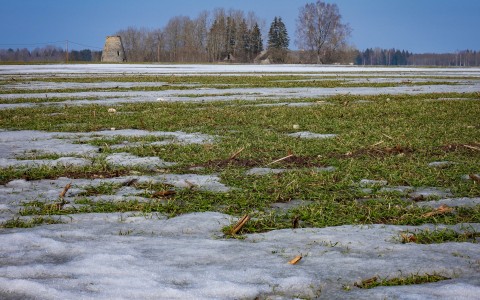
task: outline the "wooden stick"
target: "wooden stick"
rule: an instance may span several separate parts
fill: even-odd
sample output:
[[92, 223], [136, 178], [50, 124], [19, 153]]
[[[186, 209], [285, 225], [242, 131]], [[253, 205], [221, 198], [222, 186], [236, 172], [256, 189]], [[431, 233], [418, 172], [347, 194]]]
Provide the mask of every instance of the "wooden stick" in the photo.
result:
[[231, 160], [237, 157], [245, 148], [246, 147], [243, 147], [237, 151], [230, 156], [229, 159], [230, 160]]
[[390, 140], [394, 140], [394, 138], [386, 134], [382, 133], [382, 135], [390, 139]]
[[288, 262], [290, 264], [294, 265], [298, 263], [302, 258], [302, 255], [299, 255], [297, 256], [293, 259]]
[[370, 146], [373, 147], [377, 146], [383, 143], [385, 142], [382, 140]]
[[231, 232], [232, 235], [235, 235], [246, 223], [250, 218], [248, 214], [246, 215], [244, 215], [235, 225], [232, 229]]
[[62, 192], [60, 193], [59, 197], [63, 199], [65, 195], [70, 188], [71, 186], [71, 182], [67, 184], [64, 188]]
[[463, 145], [464, 147], [475, 150], [480, 151], [480, 148], [468, 145]]
[[293, 154], [290, 154], [284, 157], [271, 162], [272, 163], [267, 164], [266, 166], [276, 163], [289, 158], [293, 156]]
[[184, 181], [188, 186], [189, 189], [192, 189], [197, 186], [193, 183], [187, 180], [184, 180]]
[[469, 174], [469, 178], [478, 183], [480, 183], [480, 176], [477, 175], [472, 173], [473, 174]]

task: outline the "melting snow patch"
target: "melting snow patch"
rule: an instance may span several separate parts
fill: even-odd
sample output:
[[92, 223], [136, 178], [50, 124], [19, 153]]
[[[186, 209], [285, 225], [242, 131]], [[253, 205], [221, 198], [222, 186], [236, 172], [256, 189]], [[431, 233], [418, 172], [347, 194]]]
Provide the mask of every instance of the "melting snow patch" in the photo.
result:
[[453, 164], [452, 162], [448, 161], [434, 161], [436, 162], [432, 162], [428, 164], [429, 167], [442, 168], [447, 167]]
[[196, 188], [201, 190], [205, 190], [215, 192], [226, 192], [230, 191], [230, 188], [221, 183], [219, 178], [214, 175], [180, 174], [166, 174], [164, 175], [155, 176], [155, 179], [162, 182], [174, 185], [174, 186], [182, 188]]
[[474, 207], [478, 205], [480, 205], [480, 197], [474, 198], [462, 197], [464, 198], [451, 198], [443, 199], [436, 201], [427, 201], [417, 202], [417, 206], [428, 207], [437, 208], [443, 205], [446, 205], [450, 207]]
[[4, 158], [0, 158], [0, 167], [37, 167], [41, 166], [64, 167], [73, 167], [86, 166], [92, 163], [91, 161], [86, 159], [73, 157], [62, 157], [55, 160], [39, 159], [41, 160], [21, 160]]
[[378, 191], [381, 192], [391, 192], [406, 193], [411, 192], [415, 190], [415, 188], [410, 186], [384, 186]]
[[116, 153], [106, 157], [107, 163], [115, 166], [132, 167], [141, 167], [147, 169], [153, 170], [158, 168], [168, 167], [176, 164], [171, 162], [166, 162], [157, 157], [139, 157], [126, 153]]
[[449, 189], [445, 189], [432, 187], [427, 187], [423, 188], [416, 188], [415, 191], [410, 193], [409, 196], [412, 198], [417, 198], [421, 197], [425, 198], [432, 197], [441, 197], [439, 198], [449, 197], [453, 196], [450, 191]]
[[286, 169], [281, 169], [263, 168], [252, 168], [246, 172], [246, 175], [261, 175], [276, 174], [281, 173], [287, 171]]
[[[401, 232], [428, 227], [374, 225], [370, 226], [342, 226], [327, 228], [288, 229], [249, 235], [244, 240], [220, 239], [221, 228], [234, 222], [229, 215], [208, 212], [184, 215], [169, 219], [153, 216], [142, 217], [125, 214], [102, 214], [74, 215], [72, 222], [26, 229], [5, 229], [0, 236], [0, 274], [0, 297], [5, 298], [37, 298], [40, 294], [42, 299], [121, 299], [144, 298], [181, 299], [252, 299], [256, 298], [287, 299], [321, 297], [327, 299], [384, 299], [451, 298], [474, 299], [480, 292], [480, 280], [475, 262], [480, 259], [480, 245], [472, 243], [419, 244], [402, 244], [397, 239]], [[360, 289], [352, 285], [356, 282], [375, 276], [382, 278], [435, 273], [455, 279], [428, 284]], [[287, 262], [301, 253], [304, 258], [295, 266]], [[480, 230], [480, 224], [471, 224], [474, 230]]]
[[318, 139], [333, 138], [337, 136], [337, 134], [322, 134], [314, 133], [306, 131], [301, 131], [303, 132], [297, 132], [288, 134], [288, 136], [301, 138]]
[[313, 171], [318, 172], [332, 172], [336, 170], [337, 169], [333, 166], [328, 166], [326, 167], [317, 167], [313, 168]]
[[387, 185], [388, 182], [384, 180], [379, 180], [362, 179], [359, 183], [361, 187], [381, 186], [383, 186]]
[[303, 200], [290, 200], [292, 201], [284, 202], [277, 202], [270, 205], [274, 210], [285, 211], [287, 211], [293, 208], [310, 205], [310, 204], [314, 203], [313, 201]]

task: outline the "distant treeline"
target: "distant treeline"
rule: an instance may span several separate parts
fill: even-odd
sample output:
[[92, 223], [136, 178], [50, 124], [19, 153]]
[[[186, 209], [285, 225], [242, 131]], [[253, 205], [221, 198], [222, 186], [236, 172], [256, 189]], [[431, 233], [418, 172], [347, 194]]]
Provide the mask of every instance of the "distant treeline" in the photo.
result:
[[[480, 66], [480, 51], [465, 50], [454, 53], [446, 53], [442, 54], [430, 53], [417, 54], [403, 50], [374, 48], [376, 49], [368, 49], [362, 52], [357, 50], [351, 50], [348, 55], [345, 55], [339, 63], [352, 63], [356, 65], [363, 65], [428, 66]], [[65, 50], [59, 47], [51, 46], [29, 50], [25, 48], [21, 49], [0, 49], [0, 62], [47, 62], [58, 63], [67, 61], [67, 55]], [[71, 50], [68, 54], [68, 62], [100, 62], [102, 51], [93, 51], [88, 48], [83, 50]], [[289, 51], [290, 60], [285, 63], [303, 63], [301, 51]], [[159, 61], [168, 62], [203, 62], [201, 61], [189, 60], [181, 54], [181, 59], [175, 60], [170, 58]], [[150, 60], [138, 60], [141, 62], [157, 62], [157, 57]], [[355, 57], [350, 62], [344, 57]]]
[[374, 48], [376, 49], [367, 49], [363, 52], [359, 52], [355, 60], [355, 64], [360, 65], [400, 65], [423, 66], [480, 66], [480, 52], [478, 51], [465, 50], [454, 53], [446, 53], [442, 54], [430, 53], [416, 54], [403, 50]]
[[0, 49], [0, 61], [3, 62], [66, 62], [67, 60], [71, 62], [99, 62], [101, 59], [101, 51], [93, 51], [88, 49], [80, 50], [81, 51], [73, 50], [69, 51], [67, 57], [67, 52], [63, 49], [59, 47], [49, 45], [41, 48], [36, 48], [33, 50], [28, 50], [27, 48], [19, 49]]

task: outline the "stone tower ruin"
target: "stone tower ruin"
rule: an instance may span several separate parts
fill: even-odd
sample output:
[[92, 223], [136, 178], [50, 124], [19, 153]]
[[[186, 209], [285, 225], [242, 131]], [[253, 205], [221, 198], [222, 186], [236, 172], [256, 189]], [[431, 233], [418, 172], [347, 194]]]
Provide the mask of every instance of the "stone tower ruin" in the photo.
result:
[[120, 36], [107, 36], [103, 50], [101, 60], [103, 62], [111, 62], [118, 63], [127, 61], [126, 59], [125, 52], [124, 50], [122, 41]]

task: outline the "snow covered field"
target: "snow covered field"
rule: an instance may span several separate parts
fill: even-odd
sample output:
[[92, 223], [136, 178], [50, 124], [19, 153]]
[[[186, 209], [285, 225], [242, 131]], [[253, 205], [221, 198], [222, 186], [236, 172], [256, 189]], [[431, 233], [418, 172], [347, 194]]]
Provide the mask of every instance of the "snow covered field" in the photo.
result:
[[[480, 299], [480, 247], [478, 243], [405, 244], [400, 241], [402, 232], [429, 228], [434, 230], [434, 225], [398, 226], [383, 225], [288, 229], [246, 235], [245, 239], [231, 239], [223, 237], [222, 228], [238, 221], [234, 217], [216, 212], [191, 213], [168, 219], [161, 214], [130, 212], [126, 213], [76, 214], [58, 217], [63, 224], [43, 225], [32, 228], [0, 229], [0, 299], [306, 299]], [[365, 95], [394, 94], [416, 94], [438, 92], [480, 92], [480, 68], [381, 68], [345, 66], [239, 65], [45, 65], [0, 66], [0, 79], [60, 76], [89, 76], [133, 74], [185, 75], [214, 74], [224, 75], [241, 74], [254, 76], [276, 74], [356, 76], [350, 80], [368, 82], [360, 77], [373, 75], [383, 77], [382, 82], [439, 80], [443, 77], [466, 77], [452, 80], [456, 85], [424, 85], [375, 88], [369, 87], [313, 88], [253, 88], [201, 89], [154, 91], [0, 94], [0, 100], [42, 97], [73, 97], [63, 104], [98, 104], [107, 105], [136, 101], [186, 101], [288, 99], [346, 94]], [[28, 166], [87, 165], [98, 155], [98, 147], [74, 142], [101, 137], [126, 136], [153, 136], [163, 140], [151, 143], [205, 144], [215, 142], [216, 136], [178, 132], [147, 132], [139, 130], [117, 130], [86, 133], [46, 132], [32, 130], [8, 131], [0, 129], [0, 167], [20, 168]], [[0, 186], [0, 222], [16, 217], [23, 202], [56, 198], [63, 187], [70, 182], [72, 186], [65, 199], [73, 201], [88, 186], [132, 180], [162, 182], [184, 189], [194, 184], [198, 189], [224, 194], [232, 188], [222, 183], [216, 174], [205, 175], [187, 174], [160, 174], [153, 176], [128, 176], [106, 179], [80, 179], [62, 178], [35, 181], [15, 180]], [[439, 274], [450, 279], [434, 283], [361, 289], [354, 285], [373, 277], [388, 278], [426, 274]], [[138, 157], [125, 153], [118, 153], [107, 157], [107, 163], [153, 170], [174, 164], [155, 157]], [[37, 82], [28, 89], [48, 89], [156, 86], [164, 83], [73, 83]], [[437, 202], [422, 201], [419, 205], [434, 206], [438, 203], [465, 206], [479, 205], [480, 198], [452, 198], [447, 190]], [[126, 186], [115, 194], [94, 196], [91, 200], [135, 198], [143, 201], [137, 190]], [[59, 154], [59, 159], [16, 159], [21, 155], [32, 152]], [[301, 138], [334, 138], [334, 134], [315, 134], [300, 131], [297, 136]], [[460, 224], [440, 227], [461, 230], [465, 227], [480, 232], [480, 224]], [[0, 109], [28, 106], [59, 104], [11, 103], [0, 104]], [[10, 82], [4, 89], [12, 90], [24, 87]], [[304, 256], [298, 264], [288, 264], [297, 255]], [[112, 147], [130, 147], [130, 141]], [[200, 95], [194, 98], [185, 96], [193, 93]], [[80, 100], [89, 96], [95, 100]]]
[[271, 73], [294, 73], [299, 74], [320, 73], [330, 73], [337, 74], [341, 73], [356, 74], [395, 74], [403, 76], [413, 75], [444, 76], [463, 76], [476, 77], [480, 76], [480, 68], [432, 68], [390, 67], [377, 67], [314, 65], [234, 65], [230, 64], [220, 65], [177, 65], [154, 64], [150, 65], [142, 64], [95, 64], [65, 65], [59, 64], [57, 65], [22, 65], [14, 66], [4, 65], [0, 66], [0, 75], [54, 74], [77, 74], [79, 75], [90, 74], [96, 75], [101, 74], [173, 74], [220, 74]]

